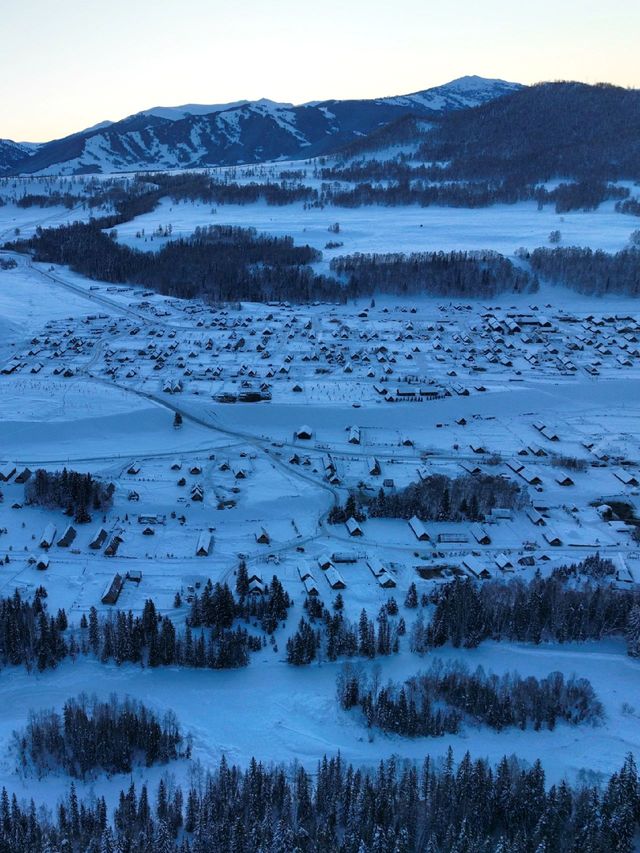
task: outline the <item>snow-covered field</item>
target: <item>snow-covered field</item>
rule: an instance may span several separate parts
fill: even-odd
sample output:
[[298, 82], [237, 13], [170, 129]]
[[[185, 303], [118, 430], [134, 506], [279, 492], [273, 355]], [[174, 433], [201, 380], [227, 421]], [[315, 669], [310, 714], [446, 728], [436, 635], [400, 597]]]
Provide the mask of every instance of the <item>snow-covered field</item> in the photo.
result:
[[[160, 248], [166, 239], [154, 235], [157, 230], [172, 225], [172, 238], [190, 235], [196, 228], [213, 224], [250, 227], [275, 236], [292, 235], [297, 243], [306, 244], [323, 251], [323, 261], [318, 266], [318, 271], [327, 272], [331, 257], [359, 252], [411, 252], [492, 249], [508, 256], [521, 247], [531, 250], [546, 245], [551, 231], [560, 230], [562, 237], [561, 245], [589, 246], [612, 252], [625, 248], [635, 227], [632, 218], [614, 212], [613, 202], [603, 203], [597, 211], [557, 214], [550, 205], [539, 212], [534, 201], [476, 209], [464, 209], [414, 206], [342, 208], [333, 207], [305, 209], [302, 203], [278, 207], [261, 202], [250, 205], [227, 204], [214, 206], [197, 203], [173, 203], [165, 198], [155, 210], [118, 227], [118, 239], [127, 245], [147, 251]], [[330, 239], [344, 244], [339, 249], [324, 250]], [[339, 235], [330, 234], [327, 228], [337, 222], [341, 225]]]
[[[294, 668], [284, 663], [284, 642], [302, 614], [304, 592], [298, 570], [312, 564], [325, 602], [335, 596], [317, 566], [318, 556], [350, 550], [357, 560], [343, 569], [345, 613], [355, 620], [364, 606], [373, 616], [392, 593], [401, 604], [411, 581], [427, 592], [435, 581], [421, 580], [415, 567], [475, 557], [498, 578], [497, 555], [533, 555], [542, 572], [599, 550], [615, 561], [621, 585], [640, 583], [640, 551], [624, 524], [604, 521], [594, 506], [617, 498], [640, 510], [640, 353], [640, 310], [632, 299], [587, 297], [548, 287], [533, 296], [503, 296], [489, 306], [479, 301], [379, 298], [375, 305], [245, 306], [222, 310], [87, 281], [65, 269], [19, 260], [17, 268], [0, 272], [0, 467], [69, 467], [111, 480], [117, 485], [112, 509], [79, 531], [72, 549], [51, 548], [48, 571], [36, 571], [39, 535], [51, 520], [60, 534], [68, 521], [62, 513], [24, 505], [24, 488], [11, 477], [2, 486], [0, 550], [0, 594], [47, 586], [51, 610], [64, 606], [74, 622], [92, 606], [108, 611], [100, 596], [116, 570], [140, 569], [143, 581], [125, 586], [118, 606], [139, 612], [148, 597], [181, 622], [186, 609], [172, 610], [174, 594], [210, 579], [232, 582], [240, 553], [267, 580], [276, 573], [295, 600], [287, 628], [277, 633], [278, 652], [267, 646], [245, 670], [225, 672], [120, 668], [83, 659], [40, 674], [3, 670], [0, 716], [0, 784], [38, 798], [50, 783], [18, 779], [10, 750], [12, 731], [24, 724], [28, 709], [50, 707], [81, 691], [130, 693], [160, 710], [171, 707], [194, 740], [194, 757], [206, 762], [223, 754], [243, 764], [254, 754], [266, 761], [297, 759], [310, 769], [325, 752], [371, 766], [389, 754], [413, 759], [453, 749], [497, 759], [504, 753], [542, 759], [550, 779], [614, 772], [628, 750], [640, 751], [640, 666], [617, 641], [560, 647], [487, 644], [475, 651], [444, 649], [436, 655], [496, 670], [543, 676], [557, 669], [589, 678], [605, 708], [605, 721], [597, 728], [560, 725], [552, 732], [467, 730], [457, 737], [410, 741], [368, 732], [356, 714], [338, 710], [334, 682], [341, 663]], [[324, 248], [330, 223], [340, 221], [341, 252], [492, 248], [505, 253], [545, 244], [550, 230], [560, 228], [565, 243], [615, 250], [625, 247], [633, 224], [606, 204], [594, 213], [557, 214], [527, 204], [476, 211], [408, 208], [348, 210], [226, 206], [217, 208], [164, 202], [156, 211], [118, 228], [118, 239], [147, 250], [163, 244], [152, 232], [171, 223], [174, 237], [211, 223], [245, 225]], [[479, 546], [465, 522], [428, 523], [432, 542], [419, 544], [404, 520], [370, 519], [357, 540], [325, 519], [330, 506], [353, 490], [397, 489], [429, 473], [461, 474], [475, 466], [525, 486], [561, 543], [552, 546], [522, 510], [486, 525], [492, 542]], [[0, 208], [0, 237], [77, 217], [67, 211], [6, 208]], [[429, 663], [411, 653], [405, 637], [400, 654], [380, 661], [382, 677], [405, 678]], [[124, 534], [116, 559], [88, 549], [98, 525]], [[374, 555], [389, 564], [397, 588], [383, 591], [365, 564]], [[558, 454], [585, 460], [569, 486], [558, 483]], [[392, 397], [398, 388], [420, 387], [420, 401], [387, 403], [376, 387], [384, 384]], [[219, 401], [265, 384], [271, 399], [256, 403]], [[207, 558], [194, 555], [198, 536], [207, 529], [214, 534], [214, 548]], [[515, 317], [523, 323], [518, 332], [497, 334], [490, 325]], [[148, 516], [164, 516], [151, 537], [142, 532]], [[439, 533], [465, 536], [462, 542], [436, 544]], [[188, 499], [196, 483], [205, 489], [201, 504]], [[103, 789], [117, 792], [129, 779], [113, 779]], [[524, 461], [529, 483], [509, 463]], [[269, 530], [270, 545], [255, 541], [261, 528]], [[334, 459], [334, 477], [327, 477], [326, 454]], [[171, 425], [177, 410], [185, 420], [178, 430]], [[530, 578], [534, 568], [518, 568], [514, 575]], [[135, 773], [155, 780], [158, 769]], [[245, 347], [230, 345], [242, 334]], [[310, 438], [296, 434], [308, 424]], [[185, 761], [174, 772], [189, 773]]]

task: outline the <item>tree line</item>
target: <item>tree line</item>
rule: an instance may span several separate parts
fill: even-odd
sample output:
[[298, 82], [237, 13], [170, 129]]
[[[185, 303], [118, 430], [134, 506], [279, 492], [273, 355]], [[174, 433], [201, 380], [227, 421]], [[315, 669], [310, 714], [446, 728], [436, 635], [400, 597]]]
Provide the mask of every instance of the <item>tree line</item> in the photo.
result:
[[528, 271], [516, 266], [508, 259], [496, 252], [487, 250], [471, 252], [463, 251], [440, 252], [369, 254], [358, 253], [332, 259], [330, 266], [332, 272], [346, 281], [350, 295], [367, 295], [376, 292], [384, 292], [398, 294], [423, 294], [445, 296], [489, 297], [502, 292], [532, 292], [537, 290], [537, 281]]
[[157, 763], [165, 763], [188, 755], [176, 718], [172, 711], [166, 712], [162, 718], [142, 703], [127, 697], [121, 700], [114, 694], [105, 702], [83, 694], [76, 698], [65, 701], [61, 715], [53, 709], [30, 713], [27, 728], [15, 734], [19, 768], [24, 773], [36, 772], [39, 777], [60, 770], [75, 778], [84, 779], [92, 772], [130, 773], [135, 763], [142, 760], [147, 767]]
[[616, 253], [608, 253], [601, 250], [593, 250], [589, 248], [571, 247], [559, 248], [539, 248], [524, 255], [539, 278], [569, 287], [581, 293], [591, 295], [622, 294], [632, 296], [640, 296], [640, 250], [636, 248], [624, 249]]
[[347, 665], [337, 680], [337, 697], [343, 710], [359, 707], [367, 726], [408, 737], [439, 736], [458, 733], [465, 722], [485, 725], [497, 731], [516, 726], [523, 730], [530, 727], [537, 731], [545, 726], [552, 731], [559, 720], [574, 725], [598, 722], [604, 713], [589, 680], [572, 676], [566, 680], [561, 672], [554, 672], [544, 678], [522, 677], [516, 672], [500, 675], [486, 673], [481, 666], [471, 673], [460, 661], [445, 663], [436, 660], [428, 670], [410, 678], [401, 684], [390, 681], [384, 685], [379, 685], [377, 675], [370, 676]]
[[74, 785], [52, 811], [39, 809], [33, 800], [23, 806], [3, 788], [0, 794], [0, 844], [4, 853], [122, 853], [302, 853], [632, 853], [640, 812], [638, 770], [631, 754], [602, 787], [593, 783], [570, 785], [566, 780], [549, 786], [541, 762], [526, 766], [507, 756], [495, 765], [466, 753], [457, 765], [451, 749], [442, 763], [426, 757], [420, 765], [399, 762], [394, 758], [382, 761], [376, 769], [364, 770], [347, 763], [340, 755], [321, 758], [313, 775], [300, 766], [266, 765], [252, 758], [246, 768], [230, 765], [225, 757], [185, 788], [163, 778], [152, 796], [146, 785], [131, 784], [121, 792], [111, 820], [103, 797], [79, 800]]
[[56, 616], [50, 615], [46, 607], [46, 590], [41, 586], [30, 600], [23, 599], [17, 589], [11, 597], [0, 599], [0, 666], [24, 665], [29, 671], [55, 668], [63, 659], [91, 655], [103, 662], [113, 661], [117, 664], [132, 663], [150, 667], [179, 666], [218, 669], [248, 666], [250, 652], [263, 648], [263, 639], [241, 627], [193, 628], [188, 624], [178, 632], [170, 617], [158, 614], [152, 600], [146, 601], [141, 615], [135, 615], [130, 611], [112, 611], [102, 616], [91, 606], [88, 617], [83, 613], [78, 626], [69, 626], [65, 610], [59, 610]]

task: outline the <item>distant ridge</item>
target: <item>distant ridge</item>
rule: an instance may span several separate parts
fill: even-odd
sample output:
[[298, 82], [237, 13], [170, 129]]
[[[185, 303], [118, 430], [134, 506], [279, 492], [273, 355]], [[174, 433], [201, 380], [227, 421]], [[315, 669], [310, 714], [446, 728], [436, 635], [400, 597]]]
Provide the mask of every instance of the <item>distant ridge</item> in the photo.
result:
[[21, 146], [8, 140], [0, 142], [0, 174], [84, 174], [139, 170], [192, 168], [302, 158], [330, 153], [408, 114], [435, 118], [448, 112], [477, 106], [521, 89], [520, 84], [469, 75], [434, 88], [408, 94], [369, 100], [330, 100], [297, 105], [276, 102], [265, 99], [212, 105], [190, 104], [174, 107], [157, 106], [114, 122], [104, 122], [61, 139], [34, 146]]

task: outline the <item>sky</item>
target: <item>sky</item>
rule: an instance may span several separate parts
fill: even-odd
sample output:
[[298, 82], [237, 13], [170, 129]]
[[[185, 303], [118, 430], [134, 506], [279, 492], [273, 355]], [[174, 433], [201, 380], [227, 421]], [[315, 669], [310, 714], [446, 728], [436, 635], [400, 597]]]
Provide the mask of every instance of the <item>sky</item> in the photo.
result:
[[470, 73], [525, 83], [563, 79], [610, 83], [640, 88], [638, 37], [640, 33], [640, 0], [538, 0], [534, 3], [505, 0], [243, 0], [0, 0], [0, 137], [21, 141], [45, 141], [64, 136], [107, 119], [116, 120], [146, 108], [194, 103], [209, 104], [264, 97], [295, 103], [332, 98], [368, 98], [419, 91]]

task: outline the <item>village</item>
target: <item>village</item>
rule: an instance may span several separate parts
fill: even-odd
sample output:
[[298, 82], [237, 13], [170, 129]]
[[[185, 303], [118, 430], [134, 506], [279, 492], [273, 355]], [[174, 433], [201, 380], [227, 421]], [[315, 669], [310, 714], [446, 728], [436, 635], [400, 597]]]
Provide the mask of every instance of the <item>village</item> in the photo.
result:
[[[45, 581], [52, 602], [78, 617], [93, 607], [139, 609], [150, 596], [164, 612], [172, 612], [177, 594], [186, 605], [207, 579], [232, 584], [241, 559], [248, 564], [252, 595], [260, 596], [274, 574], [300, 604], [308, 594], [330, 600], [340, 591], [351, 614], [386, 601], [390, 593], [403, 599], [412, 582], [422, 591], [464, 575], [476, 579], [526, 577], [599, 551], [615, 561], [617, 585], [640, 582], [640, 547], [636, 534], [640, 447], [624, 401], [612, 412], [609, 396], [639, 378], [640, 320], [622, 304], [609, 312], [594, 300], [584, 309], [508, 296], [498, 304], [379, 299], [374, 303], [296, 306], [281, 304], [213, 307], [159, 296], [150, 291], [90, 283], [64, 270], [29, 263], [21, 271], [57, 294], [72, 293], [79, 304], [74, 316], [31, 325], [28, 339], [15, 342], [0, 371], [0, 388], [5, 401], [47, 394], [47, 388], [70, 389], [108, 403], [110, 393], [135, 402], [134, 411], [122, 413], [124, 438], [103, 432], [107, 423], [95, 422], [98, 433], [73, 439], [74, 420], [69, 420], [63, 454], [42, 435], [5, 442], [1, 470], [0, 539], [1, 589], [31, 592]], [[436, 473], [450, 477], [501, 477], [518, 485], [522, 497], [517, 507], [495, 507], [480, 520], [372, 518], [329, 524], [329, 510], [356, 494], [364, 506], [378, 493], [393, 494]], [[84, 524], [75, 524], [60, 510], [30, 505], [24, 491], [36, 469], [58, 470], [79, 470], [115, 485], [113, 505]], [[144, 413], [153, 412], [153, 435], [144, 440]]]

